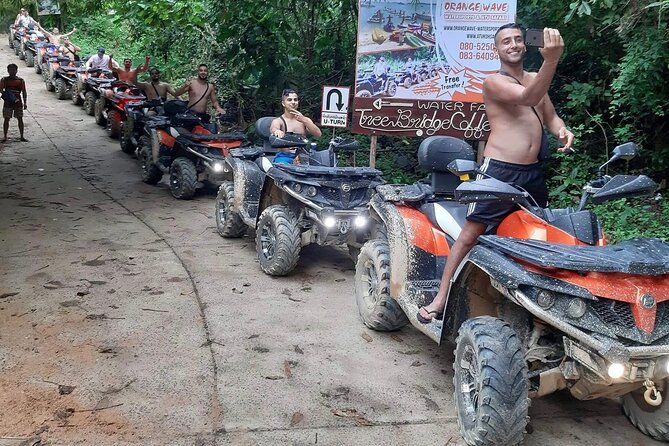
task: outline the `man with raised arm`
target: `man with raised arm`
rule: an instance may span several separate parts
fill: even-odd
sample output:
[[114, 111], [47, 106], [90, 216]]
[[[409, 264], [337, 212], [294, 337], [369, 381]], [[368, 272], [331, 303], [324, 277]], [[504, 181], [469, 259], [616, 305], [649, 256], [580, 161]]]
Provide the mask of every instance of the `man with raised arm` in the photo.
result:
[[[546, 130], [558, 138], [561, 144], [558, 152], [570, 152], [574, 137], [557, 114], [548, 95], [548, 91], [564, 47], [563, 39], [557, 29], [544, 28], [544, 47], [540, 49], [544, 61], [536, 74], [523, 70], [523, 61], [526, 50], [523, 33], [519, 25], [511, 23], [500, 27], [495, 34], [495, 45], [501, 64], [500, 72], [485, 79], [483, 86], [483, 95], [491, 131], [485, 148], [483, 164], [481, 170], [491, 177], [523, 188], [531, 195], [540, 207], [546, 207], [548, 195], [540, 154], [546, 157], [548, 153], [548, 136]], [[419, 309], [417, 319], [423, 323], [430, 323], [442, 317], [450, 285], [458, 266], [488, 227], [498, 225], [516, 206], [507, 202], [486, 203], [472, 203], [468, 210], [466, 221], [448, 256], [437, 295], [431, 303]]]
[[119, 80], [128, 82], [134, 85], [137, 83], [137, 74], [147, 71], [150, 58], [147, 54], [145, 57], [145, 61], [144, 65], [136, 67], [138, 68], [132, 70], [132, 61], [129, 57], [123, 60], [123, 68], [115, 67], [113, 61], [113, 56], [110, 55], [108, 67], [113, 73], [117, 74]]
[[60, 34], [58, 28], [52, 28], [51, 32], [47, 31], [38, 23], [36, 23], [37, 28], [42, 32], [49, 42], [55, 45], [61, 46], [63, 42], [63, 38], [72, 35], [76, 30], [76, 26], [68, 33]]
[[207, 112], [208, 101], [211, 101], [212, 106], [221, 114], [227, 113], [220, 105], [217, 98], [215, 86], [208, 82], [208, 67], [205, 63], [198, 66], [198, 74], [196, 80], [190, 79], [183, 85], [175, 90], [174, 95], [176, 97], [188, 92], [188, 110], [197, 115], [206, 124], [210, 123], [210, 116]]

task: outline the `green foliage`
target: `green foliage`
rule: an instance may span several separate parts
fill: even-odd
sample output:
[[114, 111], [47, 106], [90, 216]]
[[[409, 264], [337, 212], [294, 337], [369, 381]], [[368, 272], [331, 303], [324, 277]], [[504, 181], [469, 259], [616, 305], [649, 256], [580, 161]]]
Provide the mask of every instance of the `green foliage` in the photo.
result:
[[669, 218], [669, 203], [661, 199], [658, 203], [653, 200], [636, 200], [620, 199], [595, 206], [593, 210], [599, 218], [608, 242], [613, 243], [629, 239], [645, 237], [654, 237], [669, 241], [669, 228], [666, 224]]
[[[238, 115], [240, 125], [251, 127], [257, 118], [280, 113], [280, 90], [289, 87], [299, 90], [302, 112], [318, 120], [322, 85], [353, 85], [356, 65], [355, 48], [358, 0], [277, 0], [270, 3], [262, 0], [60, 0], [63, 16], [41, 18], [45, 25], [56, 25], [64, 29], [79, 28], [73, 39], [88, 55], [101, 45], [118, 59], [130, 56], [138, 65], [147, 53], [152, 56], [151, 64], [160, 67], [164, 79], [176, 85], [194, 74], [198, 63], [209, 63], [211, 81], [215, 82], [222, 103], [229, 102]], [[572, 0], [565, 2], [542, 0], [518, 1], [518, 21], [522, 26], [536, 28], [546, 26], [559, 28], [565, 40], [565, 51], [549, 93], [557, 110], [577, 136], [576, 155], [555, 155], [548, 167], [552, 203], [561, 206], [573, 205], [578, 202], [582, 186], [608, 157], [613, 146], [628, 141], [636, 141], [642, 149], [629, 168], [651, 175], [659, 184], [669, 181], [669, 44], [668, 20], [669, 0], [639, 0], [632, 2], [617, 2], [613, 0]], [[380, 137], [378, 141], [377, 164], [389, 182], [409, 183], [424, 175], [417, 168], [416, 151], [421, 139]], [[663, 202], [651, 204], [649, 211], [620, 218], [629, 203], [598, 206], [608, 233], [617, 240], [639, 233], [658, 234], [658, 221], [666, 221], [666, 206]], [[0, 5], [0, 20], [8, 26], [24, 2], [20, 0], [3, 0]], [[529, 53], [525, 65], [535, 70], [541, 65], [541, 55]], [[359, 165], [369, 163], [369, 150], [361, 150], [356, 161]], [[362, 57], [358, 69], [371, 68], [373, 58]], [[317, 143], [324, 147], [332, 134], [327, 129]], [[364, 149], [369, 147], [369, 137], [357, 135]], [[349, 133], [337, 130], [338, 136]]]

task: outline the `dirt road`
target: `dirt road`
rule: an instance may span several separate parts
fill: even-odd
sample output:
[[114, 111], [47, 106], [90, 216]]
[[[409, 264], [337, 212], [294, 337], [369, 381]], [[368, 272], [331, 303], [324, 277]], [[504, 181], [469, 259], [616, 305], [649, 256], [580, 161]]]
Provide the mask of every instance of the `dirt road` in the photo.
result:
[[[128, 156], [82, 110], [46, 91], [40, 77], [10, 53], [5, 35], [0, 40], [0, 67], [15, 62], [29, 89], [29, 108], [25, 116], [27, 142], [19, 142], [14, 120], [8, 143], [0, 146], [0, 430], [0, 446], [20, 444], [21, 439], [34, 438], [50, 445], [277, 445], [281, 444], [358, 445], [461, 445], [453, 404], [451, 354], [448, 347], [439, 347], [410, 327], [393, 334], [379, 334], [363, 328], [353, 298], [353, 265], [343, 250], [308, 247], [291, 277], [272, 278], [263, 274], [257, 264], [252, 235], [238, 240], [222, 240], [215, 231], [213, 194], [199, 194], [192, 202], [172, 199], [165, 183], [151, 187], [140, 182], [138, 161]], [[654, 444], [630, 425], [615, 401], [580, 403], [562, 394], [533, 402], [527, 445], [637, 445]]]

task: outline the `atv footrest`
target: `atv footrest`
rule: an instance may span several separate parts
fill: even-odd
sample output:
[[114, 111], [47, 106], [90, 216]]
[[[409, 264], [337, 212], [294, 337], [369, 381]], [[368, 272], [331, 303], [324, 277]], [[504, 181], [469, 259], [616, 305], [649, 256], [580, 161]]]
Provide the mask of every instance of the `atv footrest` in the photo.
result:
[[407, 281], [406, 285], [408, 293], [416, 297], [416, 303], [419, 307], [427, 305], [433, 301], [438, 291], [440, 284], [440, 280], [417, 280], [413, 281]]

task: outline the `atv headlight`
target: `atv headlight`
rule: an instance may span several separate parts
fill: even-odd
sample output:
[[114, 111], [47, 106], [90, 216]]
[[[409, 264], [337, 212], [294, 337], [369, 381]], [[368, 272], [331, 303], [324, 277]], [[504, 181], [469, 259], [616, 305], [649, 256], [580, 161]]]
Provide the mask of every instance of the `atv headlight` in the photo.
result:
[[333, 228], [336, 224], [336, 219], [332, 216], [328, 216], [324, 218], [323, 222], [326, 228]]
[[217, 173], [219, 173], [223, 171], [223, 165], [220, 163], [214, 163], [213, 166], [213, 171]]
[[359, 215], [354, 218], [354, 223], [355, 227], [360, 228], [362, 228], [366, 226], [367, 224], [367, 218], [363, 215]]
[[585, 313], [587, 309], [587, 306], [584, 300], [580, 298], [573, 298], [569, 303], [567, 310], [568, 315], [572, 318], [577, 319], [582, 317]]
[[317, 190], [315, 186], [308, 186], [305, 190], [305, 195], [309, 197], [315, 197], [317, 194]]
[[300, 193], [302, 192], [303, 188], [302, 184], [298, 183], [294, 183], [292, 187], [295, 192]]

